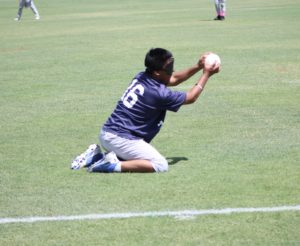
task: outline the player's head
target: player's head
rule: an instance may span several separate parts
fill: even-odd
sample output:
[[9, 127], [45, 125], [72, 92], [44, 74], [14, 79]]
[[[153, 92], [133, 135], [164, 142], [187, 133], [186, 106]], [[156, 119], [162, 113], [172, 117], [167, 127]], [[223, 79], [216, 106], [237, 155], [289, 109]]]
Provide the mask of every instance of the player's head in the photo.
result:
[[151, 48], [146, 55], [145, 60], [146, 72], [151, 73], [151, 74], [155, 71], [164, 71], [170, 76], [172, 75], [173, 71], [174, 64], [174, 60], [173, 56], [171, 52], [165, 49], [161, 48]]

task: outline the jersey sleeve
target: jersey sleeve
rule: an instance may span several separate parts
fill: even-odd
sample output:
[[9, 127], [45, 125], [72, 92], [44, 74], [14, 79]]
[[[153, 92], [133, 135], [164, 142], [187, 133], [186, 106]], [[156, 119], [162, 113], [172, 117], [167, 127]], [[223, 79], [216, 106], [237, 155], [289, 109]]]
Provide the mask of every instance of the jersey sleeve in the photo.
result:
[[186, 97], [186, 93], [185, 92], [173, 91], [169, 89], [166, 87], [165, 89], [161, 91], [160, 96], [159, 104], [158, 106], [160, 109], [167, 110], [175, 112], [177, 112], [181, 106], [182, 106], [185, 101]]

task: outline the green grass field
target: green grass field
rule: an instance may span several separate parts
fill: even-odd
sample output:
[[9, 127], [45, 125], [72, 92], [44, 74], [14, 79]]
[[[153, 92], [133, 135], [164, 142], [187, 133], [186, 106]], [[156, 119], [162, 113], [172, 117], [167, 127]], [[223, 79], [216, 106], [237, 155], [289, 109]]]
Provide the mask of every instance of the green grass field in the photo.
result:
[[[225, 22], [212, 21], [215, 15], [213, 1], [123, 0], [93, 0], [35, 1], [41, 16], [41, 21], [35, 21], [30, 10], [24, 8], [22, 21], [13, 21], [17, 11], [17, 1], [0, 0], [0, 183], [0, 218], [97, 214], [237, 208], [292, 206], [300, 205], [300, 55], [299, 0], [255, 0], [248, 2], [233, 0], [228, 1], [228, 16]], [[177, 113], [168, 113], [164, 128], [152, 143], [171, 162], [169, 172], [161, 174], [88, 174], [84, 170], [74, 171], [69, 170], [71, 160], [90, 144], [98, 142], [99, 127], [104, 123], [134, 75], [144, 69], [143, 62], [145, 54], [150, 47], [163, 47], [171, 50], [176, 58], [175, 69], [179, 70], [194, 64], [204, 51], [215, 51], [222, 58], [222, 71], [210, 79], [199, 101], [183, 108]], [[293, 245], [300, 245], [300, 210], [268, 213], [245, 213], [225, 215], [206, 215], [183, 219], [171, 217], [146, 217], [117, 219], [0, 224], [0, 245]], [[194, 77], [175, 89], [185, 91], [193, 85], [198, 77]]]

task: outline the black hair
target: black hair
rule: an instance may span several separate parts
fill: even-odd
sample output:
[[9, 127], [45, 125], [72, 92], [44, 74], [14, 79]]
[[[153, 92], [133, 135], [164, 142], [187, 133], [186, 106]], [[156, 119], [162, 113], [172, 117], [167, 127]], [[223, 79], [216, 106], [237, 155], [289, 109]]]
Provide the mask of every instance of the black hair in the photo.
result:
[[146, 72], [151, 73], [154, 71], [157, 71], [162, 70], [164, 65], [167, 60], [173, 56], [171, 52], [165, 49], [161, 48], [152, 48], [147, 52], [144, 63], [146, 67]]

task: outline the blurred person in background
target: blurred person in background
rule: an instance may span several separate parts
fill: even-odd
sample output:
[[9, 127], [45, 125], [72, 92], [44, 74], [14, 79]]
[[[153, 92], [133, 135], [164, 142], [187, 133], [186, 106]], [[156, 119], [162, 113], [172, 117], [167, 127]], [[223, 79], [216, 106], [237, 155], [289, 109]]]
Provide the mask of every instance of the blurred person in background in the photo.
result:
[[26, 7], [24, 8], [28, 8], [30, 7], [33, 12], [35, 16], [35, 19], [38, 20], [40, 19], [40, 16], [38, 11], [35, 5], [33, 0], [19, 0], [19, 4], [17, 16], [14, 20], [16, 21], [20, 21], [22, 14], [23, 8]]
[[217, 15], [214, 20], [225, 20], [226, 10], [226, 0], [215, 0], [215, 7], [217, 14]]

